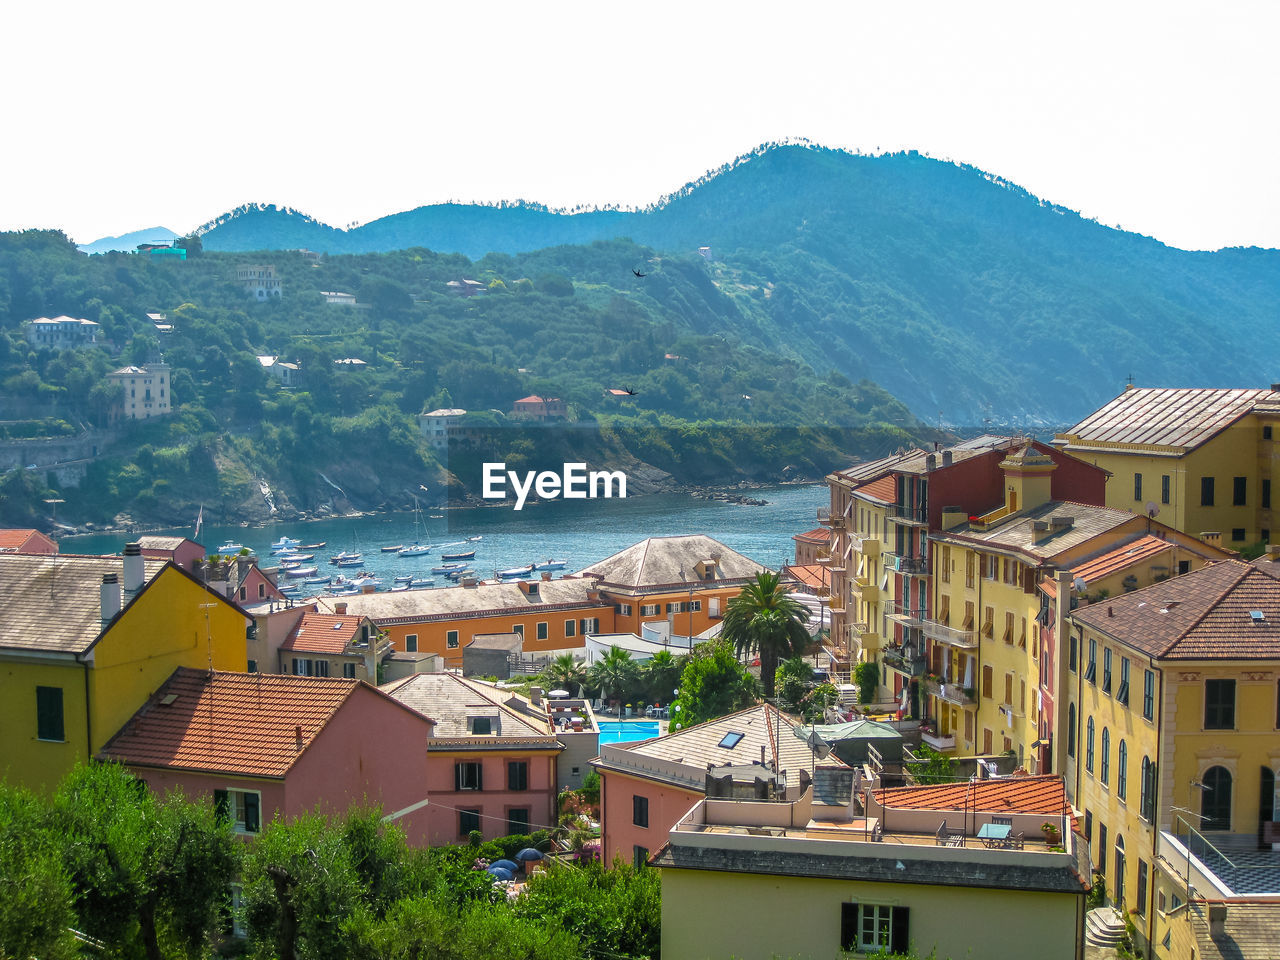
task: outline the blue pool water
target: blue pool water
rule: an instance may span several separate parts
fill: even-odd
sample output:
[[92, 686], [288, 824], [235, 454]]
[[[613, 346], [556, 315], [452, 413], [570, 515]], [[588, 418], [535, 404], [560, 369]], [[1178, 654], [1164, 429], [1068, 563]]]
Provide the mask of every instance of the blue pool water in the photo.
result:
[[600, 731], [599, 740], [600, 744], [632, 742], [653, 738], [659, 735], [659, 724], [655, 721], [597, 721]]

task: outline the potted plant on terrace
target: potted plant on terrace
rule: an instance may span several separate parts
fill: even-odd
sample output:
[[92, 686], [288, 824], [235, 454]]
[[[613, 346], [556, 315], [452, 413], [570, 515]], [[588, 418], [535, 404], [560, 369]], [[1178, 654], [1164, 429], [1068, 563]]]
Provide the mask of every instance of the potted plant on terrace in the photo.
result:
[[1060, 840], [1060, 829], [1054, 822], [1044, 822], [1041, 827], [1042, 833], [1047, 844], [1054, 846], [1058, 844]]

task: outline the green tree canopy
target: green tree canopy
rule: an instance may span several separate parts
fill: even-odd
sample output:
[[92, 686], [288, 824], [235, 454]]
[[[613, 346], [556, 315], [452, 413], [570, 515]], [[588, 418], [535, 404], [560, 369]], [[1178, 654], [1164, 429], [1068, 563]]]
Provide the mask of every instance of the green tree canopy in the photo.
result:
[[720, 640], [698, 645], [693, 649], [680, 679], [680, 694], [672, 708], [671, 721], [672, 728], [691, 726], [744, 708], [756, 702], [757, 686], [755, 679], [741, 664], [728, 643]]
[[734, 648], [738, 655], [759, 654], [764, 697], [772, 699], [775, 689], [777, 664], [779, 660], [802, 655], [810, 643], [810, 637], [804, 625], [809, 618], [808, 609], [786, 595], [779, 574], [766, 571], [758, 574], [754, 580], [744, 585], [740, 594], [728, 601], [721, 634]]

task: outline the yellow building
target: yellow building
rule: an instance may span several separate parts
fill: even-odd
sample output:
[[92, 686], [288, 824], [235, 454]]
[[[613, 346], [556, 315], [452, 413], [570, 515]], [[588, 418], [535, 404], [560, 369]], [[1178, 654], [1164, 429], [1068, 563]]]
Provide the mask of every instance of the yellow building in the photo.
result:
[[0, 590], [4, 594], [6, 615], [0, 630], [0, 675], [6, 696], [0, 699], [0, 728], [8, 732], [7, 746], [0, 763], [0, 777], [35, 790], [51, 789], [75, 764], [94, 755], [178, 666], [246, 671], [246, 616], [233, 604], [212, 592], [188, 573], [170, 563], [143, 559], [136, 544], [128, 545], [125, 557], [0, 555]]
[[1207, 533], [1219, 534], [1223, 545], [1236, 549], [1270, 539], [1272, 526], [1271, 481], [1280, 460], [1276, 429], [1280, 422], [1280, 391], [1269, 389], [1185, 389], [1132, 387], [1052, 441], [1061, 449], [1111, 472], [1106, 493], [1106, 505], [1156, 517], [1176, 528], [1199, 537]]
[[[1067, 788], [1081, 814], [1096, 868], [1106, 877], [1109, 901], [1130, 914], [1144, 944], [1162, 959], [1214, 956], [1205, 947], [1216, 939], [1205, 934], [1216, 912], [1219, 926], [1255, 922], [1252, 901], [1270, 898], [1269, 924], [1280, 930], [1280, 799], [1275, 790], [1279, 767], [1280, 585], [1271, 559], [1251, 565], [1230, 559], [1142, 589], [1076, 609], [1067, 620], [1068, 744]], [[1221, 956], [1273, 955], [1225, 950]]]
[[[680, 818], [651, 862], [662, 870], [662, 953], [683, 960], [771, 960], [830, 960], [847, 952], [1021, 960], [1030, 950], [1046, 960], [1077, 960], [1083, 956], [1084, 899], [1089, 883], [1087, 863], [1072, 831], [1061, 778], [1024, 777], [926, 787], [869, 789], [846, 804], [820, 804], [807, 780], [785, 782], [786, 797], [770, 800], [706, 797]], [[1047, 843], [1040, 829], [1047, 821], [1059, 826], [1059, 842]]]

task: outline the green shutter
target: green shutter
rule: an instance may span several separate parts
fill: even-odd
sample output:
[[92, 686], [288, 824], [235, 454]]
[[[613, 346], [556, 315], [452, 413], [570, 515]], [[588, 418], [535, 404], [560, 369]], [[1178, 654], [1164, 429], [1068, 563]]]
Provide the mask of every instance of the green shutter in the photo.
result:
[[245, 819], [245, 832], [258, 832], [260, 828], [260, 797], [257, 793], [245, 792], [244, 797]]
[[63, 741], [65, 737], [63, 703], [63, 690], [59, 687], [36, 686], [37, 710], [37, 736], [39, 740], [56, 741]]
[[910, 943], [908, 930], [909, 918], [909, 908], [904, 906], [894, 906], [891, 913], [891, 927], [890, 952], [897, 954], [908, 954], [910, 947]]
[[859, 920], [859, 905], [855, 902], [841, 904], [841, 924], [840, 943], [841, 949], [848, 951], [856, 950], [858, 946]]
[[224, 822], [230, 820], [230, 803], [228, 791], [224, 790], [215, 790], [213, 795], [214, 801], [215, 814], [218, 820]]

